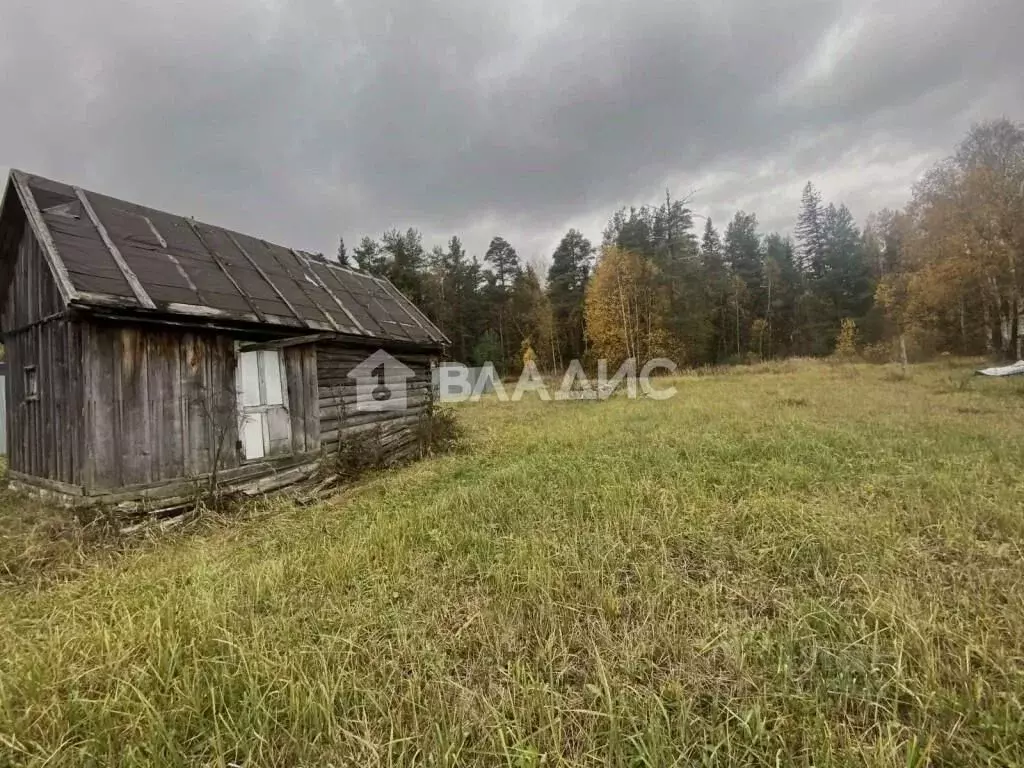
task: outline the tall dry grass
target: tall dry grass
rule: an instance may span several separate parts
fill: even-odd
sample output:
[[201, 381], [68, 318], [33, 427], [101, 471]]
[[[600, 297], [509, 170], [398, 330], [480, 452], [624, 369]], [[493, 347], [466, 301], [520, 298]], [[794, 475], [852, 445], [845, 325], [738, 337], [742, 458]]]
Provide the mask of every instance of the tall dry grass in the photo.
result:
[[[310, 510], [279, 505], [274, 514], [110, 550], [77, 545], [52, 556], [33, 577], [27, 565], [0, 589], [0, 765], [511, 765], [1008, 765], [1024, 761], [1024, 493], [1024, 383], [976, 380], [955, 366], [913, 367], [906, 377], [883, 368], [801, 362], [720, 376], [682, 377], [671, 401], [482, 403], [458, 409], [472, 439], [471, 450], [375, 477]], [[8, 531], [5, 554], [46, 534], [30, 527]], [[7, 498], [9, 521], [17, 518], [24, 501]]]

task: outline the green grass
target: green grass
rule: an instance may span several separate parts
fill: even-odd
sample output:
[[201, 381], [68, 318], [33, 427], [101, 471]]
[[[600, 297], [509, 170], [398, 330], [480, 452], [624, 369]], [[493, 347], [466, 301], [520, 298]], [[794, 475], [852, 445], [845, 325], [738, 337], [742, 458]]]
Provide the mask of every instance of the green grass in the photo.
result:
[[471, 437], [470, 450], [369, 479], [314, 509], [274, 502], [272, 513], [125, 545], [63, 531], [28, 501], [6, 497], [8, 529], [1, 551], [14, 566], [0, 580], [0, 765], [497, 765], [1010, 765], [1024, 761], [1024, 381], [978, 381], [954, 363], [910, 369], [789, 362], [678, 380], [674, 400], [465, 405], [458, 409]]

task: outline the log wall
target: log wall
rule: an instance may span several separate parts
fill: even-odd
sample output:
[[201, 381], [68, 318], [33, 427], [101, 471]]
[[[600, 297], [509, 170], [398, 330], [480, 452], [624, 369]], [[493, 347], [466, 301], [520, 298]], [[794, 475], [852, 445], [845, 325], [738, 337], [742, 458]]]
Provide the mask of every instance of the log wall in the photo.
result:
[[328, 453], [336, 453], [341, 442], [367, 431], [377, 431], [388, 458], [397, 458], [414, 449], [418, 425], [429, 410], [432, 398], [430, 355], [420, 353], [394, 352], [393, 357], [413, 371], [413, 376], [405, 381], [389, 373], [384, 382], [389, 389], [406, 386], [406, 400], [404, 409], [362, 413], [356, 406], [357, 398], [367, 394], [366, 386], [361, 387], [350, 375], [355, 367], [364, 362], [375, 350], [356, 347], [335, 342], [320, 342], [317, 346], [317, 369], [320, 423], [320, 437], [323, 450]]

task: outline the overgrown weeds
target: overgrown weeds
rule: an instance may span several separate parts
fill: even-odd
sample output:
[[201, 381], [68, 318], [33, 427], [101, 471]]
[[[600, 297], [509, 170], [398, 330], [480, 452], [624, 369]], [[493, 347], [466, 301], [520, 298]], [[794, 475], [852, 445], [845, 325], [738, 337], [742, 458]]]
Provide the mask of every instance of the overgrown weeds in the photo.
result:
[[[170, 531], [204, 532], [258, 515], [262, 508], [281, 506], [274, 498], [256, 500], [205, 482], [197, 482], [189, 502], [159, 515], [95, 506], [65, 508], [27, 493], [0, 490], [0, 585], [65, 580], [78, 575], [91, 563], [108, 561], [150, 539], [153, 534], [163, 535]], [[406, 435], [388, 435], [379, 425], [350, 435], [322, 469], [321, 475], [332, 475], [331, 487], [352, 483], [377, 470], [398, 467], [414, 460], [458, 451], [465, 446], [465, 432], [453, 409], [434, 404]], [[7, 467], [0, 459], [0, 483], [4, 482]]]
[[804, 397], [787, 397], [789, 396], [780, 398], [779, 403], [784, 406], [791, 407], [803, 407], [809, 405], [809, 400]]
[[418, 425], [417, 432], [417, 442], [421, 456], [433, 456], [456, 452], [465, 446], [466, 438], [465, 431], [454, 409], [450, 406], [445, 406], [433, 401]]
[[144, 546], [166, 543], [169, 533], [186, 534], [206, 533], [216, 528], [252, 518], [260, 513], [264, 500], [244, 499], [237, 495], [216, 494], [211, 497], [200, 491], [187, 506], [159, 515], [152, 515], [100, 506], [68, 508], [26, 493], [0, 489], [0, 586], [35, 585], [73, 580], [102, 564], [112, 564], [127, 553]]
[[341, 484], [351, 483], [375, 470], [399, 467], [415, 460], [455, 452], [465, 445], [465, 433], [453, 409], [432, 402], [418, 422], [410, 428], [404, 427], [394, 431], [378, 425], [347, 435], [341, 442], [339, 448], [325, 471], [333, 473]]
[[886, 367], [882, 376], [882, 380], [888, 382], [905, 382], [909, 380], [910, 376], [907, 370], [903, 367], [887, 366]]
[[378, 426], [349, 435], [341, 441], [330, 467], [342, 483], [353, 482], [373, 470], [383, 468], [387, 462], [387, 454], [382, 443], [382, 431]]
[[28, 583], [74, 574], [91, 562], [119, 552], [123, 547], [117, 522], [111, 516], [98, 514], [91, 510], [75, 512], [53, 506], [24, 493], [1, 491], [0, 496], [0, 584]]
[[974, 379], [974, 372], [960, 373], [961, 374], [948, 377], [948, 387], [954, 392], [966, 392], [972, 389], [972, 383]]

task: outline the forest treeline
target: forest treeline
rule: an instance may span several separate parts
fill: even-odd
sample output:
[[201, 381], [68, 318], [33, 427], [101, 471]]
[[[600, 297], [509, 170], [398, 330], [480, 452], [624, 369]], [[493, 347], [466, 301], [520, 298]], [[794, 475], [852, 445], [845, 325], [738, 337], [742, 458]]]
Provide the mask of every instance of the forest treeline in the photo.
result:
[[504, 373], [516, 372], [529, 358], [548, 371], [562, 368], [573, 359], [583, 360], [670, 357], [682, 366], [744, 362], [789, 356], [860, 355], [870, 360], [923, 359], [939, 352], [1019, 358], [1024, 246], [1024, 126], [1002, 119], [975, 125], [950, 158], [938, 163], [915, 185], [911, 202], [902, 210], [878, 210], [860, 227], [846, 206], [825, 201], [812, 183], [805, 186], [792, 237], [762, 232], [755, 213], [739, 211], [722, 228], [708, 218], [698, 223], [688, 201], [667, 195], [663, 203], [618, 209], [610, 218], [598, 244], [571, 228], [553, 252], [545, 275], [521, 260], [512, 244], [496, 236], [481, 259], [467, 254], [458, 236], [427, 252], [416, 229], [387, 231], [379, 240], [365, 236], [351, 252], [340, 242], [338, 260], [389, 279], [422, 307], [452, 340], [450, 358], [472, 364], [492, 362]]

